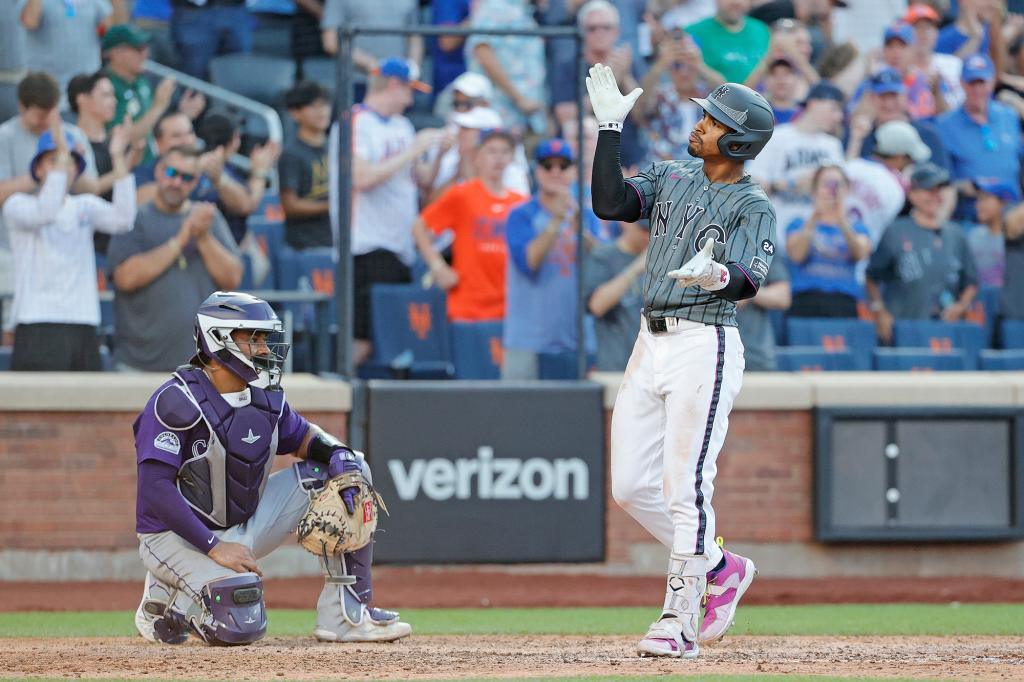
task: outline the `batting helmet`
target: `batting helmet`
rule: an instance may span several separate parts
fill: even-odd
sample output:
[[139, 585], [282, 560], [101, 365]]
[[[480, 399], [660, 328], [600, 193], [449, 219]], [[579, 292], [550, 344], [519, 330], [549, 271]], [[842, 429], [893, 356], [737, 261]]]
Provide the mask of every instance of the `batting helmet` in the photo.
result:
[[774, 114], [771, 106], [765, 98], [755, 91], [741, 84], [733, 83], [725, 83], [717, 88], [706, 98], [690, 98], [696, 103], [711, 117], [734, 131], [721, 136], [719, 140], [719, 150], [724, 157], [737, 160], [753, 159], [764, 147], [772, 136], [774, 125]]

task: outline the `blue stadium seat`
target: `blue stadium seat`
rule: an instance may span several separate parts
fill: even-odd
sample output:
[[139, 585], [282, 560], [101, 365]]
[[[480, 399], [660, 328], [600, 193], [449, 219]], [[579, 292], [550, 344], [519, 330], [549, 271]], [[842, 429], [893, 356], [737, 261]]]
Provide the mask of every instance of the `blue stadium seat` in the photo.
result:
[[953, 350], [936, 353], [927, 348], [879, 348], [874, 351], [875, 369], [879, 371], [961, 371], [967, 368], [966, 353], [962, 350]]
[[451, 345], [456, 379], [500, 379], [503, 323], [499, 322], [451, 322]]
[[847, 352], [851, 354], [854, 366], [850, 369], [867, 371], [872, 369], [872, 352], [877, 345], [877, 337], [874, 325], [868, 322], [853, 318], [848, 319], [836, 318], [807, 318], [789, 317], [787, 321], [787, 341], [794, 346], [815, 346], [827, 353], [838, 353]]
[[260, 284], [260, 288], [269, 289], [286, 288], [281, 282], [280, 270], [282, 259], [289, 257], [294, 251], [284, 242], [284, 228], [283, 223], [254, 218], [250, 218], [248, 222], [248, 230], [256, 240], [260, 249], [269, 261], [270, 269], [265, 280]]
[[1001, 293], [1001, 287], [981, 287], [974, 301], [965, 316], [965, 321], [972, 322], [981, 326], [984, 331], [984, 347], [991, 347], [996, 327], [996, 322], [999, 316]]
[[296, 66], [293, 58], [250, 53], [235, 53], [215, 57], [210, 64], [210, 79], [213, 84], [273, 107], [282, 100], [284, 94], [294, 83]]
[[1024, 349], [1024, 320], [1004, 320], [1001, 324], [1000, 330], [1001, 346], [1005, 349]]
[[777, 367], [779, 371], [852, 371], [856, 368], [853, 354], [847, 350], [837, 351], [825, 351], [821, 346], [790, 346], [776, 348]]
[[1011, 350], [982, 350], [980, 356], [980, 368], [985, 371], [1019, 371], [1024, 370], [1024, 350], [1020, 349], [1013, 349]]
[[[334, 278], [335, 266], [333, 248], [308, 249], [299, 251], [281, 247], [277, 257], [278, 276], [278, 288], [284, 290], [294, 290], [315, 291], [334, 296]], [[315, 324], [315, 312], [312, 304], [285, 304], [294, 314], [293, 327], [296, 331], [304, 331]], [[333, 298], [329, 305], [328, 315], [332, 325], [336, 317], [335, 306]], [[323, 334], [331, 330], [317, 330]]]
[[894, 324], [893, 335], [893, 345], [897, 348], [913, 348], [924, 353], [930, 352], [936, 355], [950, 354], [958, 350], [963, 352], [965, 370], [977, 370], [980, 351], [985, 347], [985, 339], [983, 327], [969, 322], [947, 322], [932, 320], [899, 320]]
[[451, 378], [455, 375], [450, 348], [450, 332], [448, 324], [445, 293], [437, 288], [426, 289], [415, 284], [376, 284], [371, 287], [371, 335], [375, 354], [365, 371], [372, 372], [374, 367], [384, 367], [412, 379]]
[[302, 79], [305, 81], [313, 81], [333, 94], [336, 89], [337, 79], [336, 68], [336, 60], [331, 57], [314, 57], [304, 59], [302, 63]]
[[0, 371], [9, 371], [10, 369], [11, 359], [13, 348], [9, 346], [0, 347]]

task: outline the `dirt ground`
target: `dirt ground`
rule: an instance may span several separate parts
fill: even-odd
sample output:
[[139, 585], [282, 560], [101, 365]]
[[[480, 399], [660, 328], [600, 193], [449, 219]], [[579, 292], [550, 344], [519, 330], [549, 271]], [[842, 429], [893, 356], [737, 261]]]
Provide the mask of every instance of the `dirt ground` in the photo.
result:
[[414, 636], [407, 640], [392, 644], [322, 644], [306, 638], [271, 638], [247, 648], [213, 649], [191, 642], [178, 648], [147, 644], [137, 638], [77, 639], [6, 639], [0, 652], [0, 676], [52, 676], [139, 679], [166, 677], [217, 679], [454, 679], [470, 677], [514, 678], [583, 676], [754, 674], [761, 673], [975, 680], [1024, 680], [1024, 654], [1020, 638], [967, 637], [949, 638], [920, 637], [908, 638], [730, 637], [714, 647], [706, 647], [697, 661], [638, 658], [634, 652], [635, 639], [622, 637], [536, 636]]
[[[400, 567], [374, 568], [375, 604], [396, 608], [483, 607], [651, 606], [661, 603], [664, 587], [663, 576], [611, 576], [606, 574], [541, 572], [528, 569], [517, 571], [488, 569]], [[745, 605], [833, 603], [865, 603], [1024, 602], [1024, 580], [984, 578], [855, 578], [816, 580], [758, 578], [744, 598]], [[0, 611], [45, 611], [120, 610], [137, 608], [142, 582], [53, 583], [0, 581]], [[266, 583], [266, 597], [269, 608], [312, 608], [322, 586], [322, 578], [270, 579]]]

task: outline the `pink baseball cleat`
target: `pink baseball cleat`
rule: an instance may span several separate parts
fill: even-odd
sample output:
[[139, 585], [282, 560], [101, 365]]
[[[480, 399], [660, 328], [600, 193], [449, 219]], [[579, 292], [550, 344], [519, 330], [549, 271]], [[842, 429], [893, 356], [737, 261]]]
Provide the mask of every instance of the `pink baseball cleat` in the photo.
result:
[[703, 644], [716, 642], [723, 637], [734, 622], [736, 610], [740, 600], [757, 574], [755, 564], [749, 559], [723, 549], [725, 565], [720, 571], [707, 573], [708, 587], [705, 594], [704, 615], [700, 633], [699, 642]]
[[697, 643], [688, 641], [682, 634], [682, 623], [678, 618], [670, 617], [663, 617], [652, 624], [648, 632], [638, 644], [638, 652], [641, 657], [666, 657], [691, 659], [698, 657], [699, 649]]

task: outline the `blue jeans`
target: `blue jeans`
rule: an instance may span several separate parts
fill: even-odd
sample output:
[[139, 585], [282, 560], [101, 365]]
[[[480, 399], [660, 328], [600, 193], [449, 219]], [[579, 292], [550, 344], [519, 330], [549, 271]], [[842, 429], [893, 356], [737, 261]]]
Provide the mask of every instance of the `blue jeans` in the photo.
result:
[[201, 8], [174, 8], [171, 20], [171, 35], [178, 53], [182, 71], [197, 78], [206, 79], [210, 60], [219, 55], [251, 51], [253, 42], [253, 18], [244, 5], [232, 5]]

